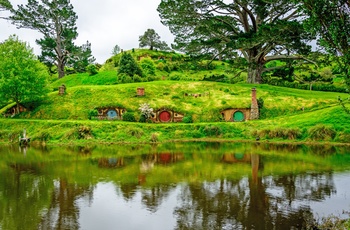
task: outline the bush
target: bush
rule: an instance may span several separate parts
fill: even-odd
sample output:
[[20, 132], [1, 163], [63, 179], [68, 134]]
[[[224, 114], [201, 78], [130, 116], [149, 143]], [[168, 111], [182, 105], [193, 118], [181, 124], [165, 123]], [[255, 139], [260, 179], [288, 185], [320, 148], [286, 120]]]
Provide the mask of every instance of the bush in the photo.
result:
[[220, 127], [213, 125], [207, 125], [209, 126], [201, 127], [200, 129], [201, 133], [202, 133], [206, 136], [218, 136], [222, 134], [222, 131]]
[[332, 140], [334, 139], [336, 135], [336, 131], [331, 127], [323, 125], [316, 125], [316, 126], [309, 129], [308, 132], [309, 138], [311, 138], [313, 140], [326, 140], [324, 141]]
[[140, 138], [142, 137], [144, 133], [142, 129], [138, 128], [130, 128], [132, 129], [127, 129], [126, 132], [130, 135], [135, 137], [139, 139]]
[[96, 66], [97, 65], [91, 64], [87, 66], [86, 69], [86, 70], [90, 77], [91, 76], [96, 75], [98, 72], [98, 70]]
[[135, 115], [134, 117], [134, 113], [130, 112], [127, 112], [123, 114], [122, 117], [123, 121], [134, 122], [136, 122]]
[[142, 68], [144, 73], [147, 75], [155, 75], [155, 65], [152, 59], [150, 58], [143, 58], [140, 62], [141, 68]]
[[142, 78], [138, 75], [134, 75], [133, 78], [133, 82], [142, 82]]
[[193, 123], [193, 120], [192, 115], [186, 115], [188, 116], [184, 116], [183, 121], [185, 123]]
[[98, 116], [98, 111], [95, 109], [91, 109], [93, 110], [89, 110], [88, 115], [88, 119], [92, 120], [91, 119]]
[[125, 74], [121, 73], [123, 74], [118, 74], [118, 83], [132, 83], [133, 81], [133, 80], [129, 75]]
[[158, 70], [163, 71], [165, 66], [166, 65], [162, 62], [159, 62], [156, 67]]
[[146, 116], [143, 114], [141, 114], [139, 121], [140, 122], [145, 123], [147, 120]]

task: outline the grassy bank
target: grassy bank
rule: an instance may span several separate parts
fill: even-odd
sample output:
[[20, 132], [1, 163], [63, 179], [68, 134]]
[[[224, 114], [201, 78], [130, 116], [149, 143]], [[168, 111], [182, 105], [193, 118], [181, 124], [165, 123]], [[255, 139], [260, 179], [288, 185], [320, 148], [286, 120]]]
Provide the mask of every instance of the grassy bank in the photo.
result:
[[186, 123], [163, 123], [159, 124], [117, 121], [66, 120], [15, 119], [0, 119], [0, 140], [5, 143], [18, 141], [18, 136], [22, 133], [24, 128], [33, 141], [44, 141], [50, 143], [82, 143], [86, 142], [107, 143], [141, 143], [175, 141], [200, 140], [255, 140], [258, 136], [261, 141], [311, 142], [350, 143], [350, 128], [349, 115], [342, 110], [341, 105], [295, 115], [287, 116], [282, 116], [270, 119], [242, 122], [207, 122], [184, 124]]

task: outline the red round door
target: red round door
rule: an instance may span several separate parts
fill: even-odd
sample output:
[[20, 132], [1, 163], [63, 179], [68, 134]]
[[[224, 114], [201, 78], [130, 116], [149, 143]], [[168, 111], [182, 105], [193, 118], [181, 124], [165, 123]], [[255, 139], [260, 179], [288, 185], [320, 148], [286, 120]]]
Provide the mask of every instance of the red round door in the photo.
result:
[[161, 122], [169, 122], [171, 120], [171, 116], [169, 112], [168, 111], [164, 111], [159, 114], [159, 118]]

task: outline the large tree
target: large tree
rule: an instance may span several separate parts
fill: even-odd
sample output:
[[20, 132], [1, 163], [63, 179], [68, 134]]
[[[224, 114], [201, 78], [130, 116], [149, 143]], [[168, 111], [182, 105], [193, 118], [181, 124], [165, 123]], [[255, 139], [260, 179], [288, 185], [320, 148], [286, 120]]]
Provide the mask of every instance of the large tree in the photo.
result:
[[340, 57], [340, 63], [346, 76], [348, 86], [350, 86], [350, 13], [350, 0], [301, 0], [304, 9], [308, 16], [307, 25], [306, 23], [308, 29], [320, 37], [319, 43], [331, 53]]
[[302, 14], [297, 3], [290, 0], [234, 0], [230, 1], [220, 0], [162, 0], [158, 8], [163, 24], [169, 27], [170, 31], [175, 35], [175, 43], [173, 48], [192, 55], [211, 55], [212, 58], [229, 58], [243, 56], [247, 62], [247, 69], [248, 75], [247, 82], [252, 83], [262, 83], [261, 75], [265, 70], [264, 65], [268, 62], [273, 60], [290, 59], [302, 59], [302, 55], [310, 51], [311, 47], [306, 44], [310, 38], [302, 26]]
[[53, 63], [57, 66], [58, 76], [60, 78], [64, 77], [65, 73], [65, 66], [74, 47], [73, 40], [75, 40], [78, 34], [76, 24], [77, 16], [73, 9], [73, 7], [69, 0], [43, 0], [39, 1], [33, 0], [28, 0], [27, 5], [19, 5], [17, 10], [12, 10], [13, 15], [10, 18], [15, 25], [19, 28], [27, 28], [39, 31], [44, 37], [36, 41], [42, 47], [42, 59], [45, 59], [46, 63]]
[[143, 35], [139, 36], [139, 46], [142, 47], [149, 47], [150, 50], [156, 49], [165, 50], [169, 50], [169, 48], [165, 41], [161, 41], [160, 38], [160, 36], [156, 33], [154, 29], [147, 29]]
[[37, 101], [38, 100], [45, 96], [48, 91], [46, 85], [47, 87], [48, 72], [46, 66], [39, 61], [34, 54], [32, 49], [24, 42], [18, 40], [18, 38], [14, 36], [10, 36], [6, 41], [0, 43], [0, 98], [8, 102], [12, 101], [17, 103], [17, 110], [20, 103]]

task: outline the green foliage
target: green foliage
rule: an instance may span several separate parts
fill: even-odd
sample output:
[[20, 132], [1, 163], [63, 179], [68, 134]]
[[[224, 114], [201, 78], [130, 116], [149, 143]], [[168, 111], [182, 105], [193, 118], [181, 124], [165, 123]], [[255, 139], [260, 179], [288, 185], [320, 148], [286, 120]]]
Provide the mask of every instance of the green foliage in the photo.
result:
[[36, 41], [41, 48], [42, 53], [39, 59], [50, 67], [56, 64], [59, 78], [62, 78], [65, 74], [65, 64], [69, 59], [69, 54], [74, 52], [75, 46], [72, 41], [78, 36], [76, 24], [77, 16], [73, 9], [73, 6], [69, 0], [41, 1], [31, 0], [25, 5], [19, 5], [17, 10], [11, 9], [12, 15], [9, 20], [19, 28], [26, 28], [35, 30], [41, 33], [44, 37]]
[[169, 50], [169, 48], [167, 44], [163, 41], [160, 41], [160, 36], [156, 33], [154, 29], [147, 29], [143, 35], [141, 36], [139, 36], [139, 46], [142, 47], [149, 47], [150, 50], [156, 49], [165, 50]]
[[71, 53], [70, 57], [67, 64], [68, 66], [73, 68], [74, 72], [82, 73], [84, 72], [88, 72], [87, 67], [95, 62], [95, 58], [92, 56], [91, 43], [87, 41], [86, 43], [81, 46], [75, 46]]
[[90, 76], [96, 75], [98, 72], [98, 70], [96, 66], [97, 65], [91, 64], [86, 67], [86, 71], [89, 75]]
[[81, 140], [85, 140], [93, 138], [92, 131], [91, 127], [86, 126], [82, 125], [83, 126], [76, 127], [74, 130], [74, 134], [77, 139]]
[[0, 0], [0, 11], [4, 10], [8, 10], [12, 9], [12, 7], [11, 3], [7, 0]]
[[46, 142], [50, 140], [51, 138], [51, 136], [49, 132], [45, 131], [44, 131], [40, 133], [39, 134], [35, 139], [37, 139], [43, 142]]
[[129, 76], [131, 77], [135, 75], [143, 76], [142, 70], [141, 69], [138, 64], [135, 60], [130, 53], [124, 52], [121, 57], [119, 64], [118, 73], [118, 75], [124, 74]]
[[349, 43], [350, 32], [348, 28], [350, 28], [350, 13], [349, 15], [350, 2], [346, 0], [300, 0], [303, 4], [303, 8], [308, 16], [307, 23], [305, 23], [307, 29], [314, 34], [319, 36], [320, 38], [319, 44], [326, 48], [330, 53], [336, 56], [340, 55], [339, 63], [341, 67], [342, 71], [345, 75], [349, 87], [350, 85], [350, 68], [348, 63], [350, 63], [350, 41]]
[[186, 123], [193, 123], [193, 120], [192, 115], [186, 115], [185, 117], [184, 115], [183, 122]]
[[143, 130], [139, 128], [131, 127], [133, 128], [130, 128], [126, 129], [126, 133], [127, 133], [132, 136], [137, 138], [140, 139], [144, 134]]
[[96, 109], [91, 109], [93, 110], [89, 110], [88, 116], [88, 120], [89, 118], [90, 120], [97, 117], [98, 115], [98, 110]]
[[200, 128], [200, 132], [204, 134], [205, 136], [210, 137], [214, 137], [212, 136], [216, 137], [220, 136], [222, 134], [222, 130], [219, 126], [213, 125], [208, 125]]
[[320, 125], [316, 125], [316, 126], [309, 129], [308, 132], [310, 139], [314, 140], [323, 141], [330, 141], [334, 139], [336, 135], [336, 131], [332, 127], [324, 125], [318, 124]]
[[[173, 0], [162, 0], [157, 9], [160, 15], [163, 24], [169, 27], [170, 31], [175, 35], [175, 44], [173, 44], [173, 48], [189, 54], [193, 57], [205, 58], [208, 60], [216, 58], [227, 60], [237, 58], [241, 55], [245, 57], [247, 63], [241, 63], [241, 69], [248, 69], [247, 83], [262, 83], [261, 75], [264, 69], [265, 64], [277, 58], [286, 59], [300, 59], [292, 54], [306, 55], [312, 48], [306, 43], [311, 37], [306, 32], [300, 19], [303, 15], [301, 13], [283, 14], [279, 12], [298, 12], [299, 5], [296, 1], [279, 0], [277, 5], [275, 1], [248, 1], [243, 4], [227, 4], [223, 1], [198, 1], [193, 5], [191, 1]], [[288, 50], [288, 55], [280, 55], [272, 57], [267, 55], [275, 52], [277, 46], [279, 51]], [[259, 20], [250, 20], [253, 18], [259, 18]], [[274, 44], [267, 47], [266, 44]]]
[[143, 71], [146, 75], [155, 75], [155, 65], [152, 59], [150, 58], [144, 58], [140, 61], [140, 65]]
[[141, 114], [139, 121], [139, 122], [143, 123], [147, 122], [147, 117], [143, 114]]
[[17, 37], [11, 35], [7, 40], [0, 44], [0, 97], [4, 100], [18, 103], [16, 104], [27, 102], [34, 102], [43, 99], [48, 91], [47, 80], [49, 76], [46, 67], [36, 59], [32, 49], [24, 42], [19, 41]]
[[253, 131], [251, 135], [256, 138], [258, 137], [260, 138], [273, 139], [277, 139], [282, 138], [280, 139], [296, 140], [301, 138], [303, 134], [303, 132], [298, 128], [286, 128], [276, 127], [278, 128], [270, 129], [265, 129], [257, 131]]
[[118, 83], [132, 83], [133, 81], [132, 76], [131, 78], [128, 74], [124, 73], [119, 73], [118, 76]]
[[133, 112], [125, 112], [122, 116], [123, 121], [134, 122], [136, 122], [135, 116]]

